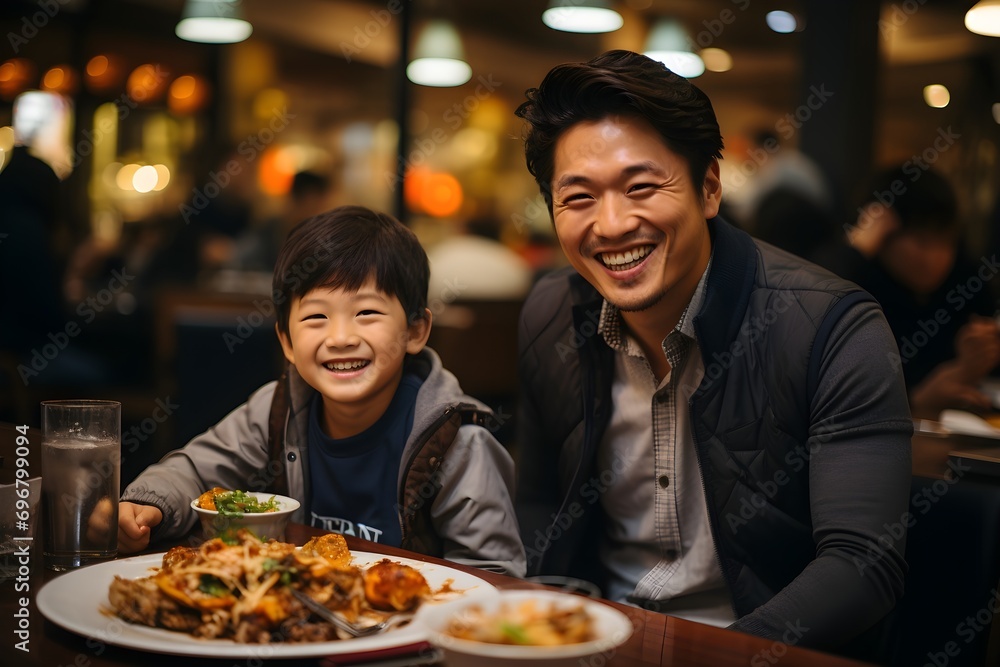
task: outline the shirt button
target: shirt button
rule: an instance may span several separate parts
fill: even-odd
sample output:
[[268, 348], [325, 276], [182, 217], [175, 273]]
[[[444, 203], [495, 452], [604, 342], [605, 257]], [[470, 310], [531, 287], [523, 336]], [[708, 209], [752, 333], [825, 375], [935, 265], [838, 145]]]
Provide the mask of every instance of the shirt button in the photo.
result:
[[669, 561], [673, 561], [677, 559], [678, 555], [678, 551], [674, 549], [668, 549], [665, 554], [666, 559]]
[[658, 478], [658, 482], [661, 487], [665, 489], [669, 486], [669, 477], [666, 475], [662, 475]]
[[287, 461], [292, 462], [296, 461], [297, 457], [296, 453], [290, 451], [287, 455]]

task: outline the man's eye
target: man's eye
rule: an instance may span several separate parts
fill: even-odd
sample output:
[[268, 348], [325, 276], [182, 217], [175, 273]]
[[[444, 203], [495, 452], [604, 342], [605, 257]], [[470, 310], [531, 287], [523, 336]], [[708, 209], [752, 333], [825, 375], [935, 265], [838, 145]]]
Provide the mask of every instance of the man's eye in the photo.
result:
[[654, 184], [648, 183], [641, 183], [632, 185], [629, 189], [630, 194], [631, 193], [650, 189], [655, 187]]
[[590, 195], [585, 193], [574, 193], [563, 198], [563, 203], [568, 204], [577, 203], [591, 199]]

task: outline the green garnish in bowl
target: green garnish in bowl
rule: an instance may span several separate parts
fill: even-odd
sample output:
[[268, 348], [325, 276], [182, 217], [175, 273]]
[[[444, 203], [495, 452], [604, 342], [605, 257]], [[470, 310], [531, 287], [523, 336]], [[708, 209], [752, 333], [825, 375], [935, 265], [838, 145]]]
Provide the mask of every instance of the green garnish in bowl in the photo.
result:
[[273, 496], [268, 500], [263, 502], [245, 492], [237, 490], [216, 495], [214, 499], [216, 510], [221, 516], [234, 517], [240, 517], [247, 513], [258, 513], [273, 512], [280, 509]]

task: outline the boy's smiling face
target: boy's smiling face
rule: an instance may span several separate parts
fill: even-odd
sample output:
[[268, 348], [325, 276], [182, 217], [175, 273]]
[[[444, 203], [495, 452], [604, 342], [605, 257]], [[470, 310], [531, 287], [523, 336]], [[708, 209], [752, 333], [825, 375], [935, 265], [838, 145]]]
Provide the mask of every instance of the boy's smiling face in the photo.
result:
[[402, 377], [405, 354], [417, 354], [424, 346], [430, 331], [430, 312], [411, 325], [399, 299], [378, 290], [371, 278], [355, 293], [340, 288], [319, 287], [294, 300], [291, 306], [287, 335], [277, 332], [285, 355], [307, 383], [322, 394], [324, 402], [324, 429], [330, 437], [341, 438], [358, 433], [375, 423], [388, 407]]

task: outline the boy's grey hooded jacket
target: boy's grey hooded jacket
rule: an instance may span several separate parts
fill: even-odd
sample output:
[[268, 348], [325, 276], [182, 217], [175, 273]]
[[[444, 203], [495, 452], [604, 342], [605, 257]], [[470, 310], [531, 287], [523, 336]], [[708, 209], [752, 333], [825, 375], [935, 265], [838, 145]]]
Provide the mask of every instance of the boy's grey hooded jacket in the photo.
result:
[[[484, 426], [494, 419], [486, 406], [463, 394], [456, 377], [442, 367], [439, 357], [429, 347], [407, 362], [424, 380], [417, 397], [413, 427], [401, 458], [398, 501], [404, 548], [519, 577], [525, 575], [525, 557], [512, 504], [514, 475], [512, 457]], [[305, 506], [310, 480], [307, 455], [309, 407], [315, 392], [291, 366], [281, 380], [266, 384], [215, 426], [145, 470], [123, 493], [123, 501], [157, 506], [163, 513], [163, 522], [153, 530], [153, 539], [176, 538], [189, 532], [198, 520], [189, 506], [192, 499], [214, 486], [253, 491], [281, 491], [303, 503], [291, 520], [306, 523]], [[272, 434], [269, 423], [283, 424], [283, 431]]]

